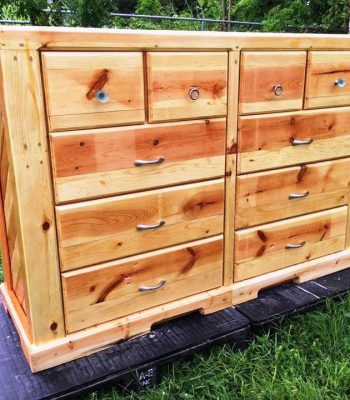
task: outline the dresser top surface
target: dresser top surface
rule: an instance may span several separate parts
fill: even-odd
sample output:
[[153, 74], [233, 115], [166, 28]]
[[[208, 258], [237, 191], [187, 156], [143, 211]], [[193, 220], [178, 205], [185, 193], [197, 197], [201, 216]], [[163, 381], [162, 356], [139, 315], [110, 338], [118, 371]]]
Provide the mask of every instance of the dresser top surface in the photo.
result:
[[350, 35], [312, 34], [256, 33], [223, 32], [140, 30], [106, 29], [86, 28], [46, 27], [1, 27], [0, 34], [1, 49], [29, 49], [52, 50], [94, 49], [119, 50], [127, 49], [144, 50], [210, 50], [279, 49], [316, 49], [321, 50], [334, 49], [350, 50]]

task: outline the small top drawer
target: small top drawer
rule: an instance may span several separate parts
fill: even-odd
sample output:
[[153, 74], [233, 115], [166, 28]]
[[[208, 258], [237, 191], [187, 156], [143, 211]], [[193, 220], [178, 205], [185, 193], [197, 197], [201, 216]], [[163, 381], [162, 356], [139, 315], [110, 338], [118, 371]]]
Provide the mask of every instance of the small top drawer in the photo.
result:
[[306, 56], [306, 52], [292, 52], [243, 52], [241, 62], [240, 80], [239, 111], [241, 114], [245, 114], [287, 110], [297, 110], [302, 108], [305, 74]]
[[43, 64], [43, 74], [48, 115], [49, 129], [53, 131], [69, 129], [140, 123], [144, 122], [144, 98], [143, 65], [142, 53], [132, 52], [119, 53], [107, 52], [98, 53], [86, 52], [52, 52], [43, 54], [42, 58]]
[[225, 116], [227, 105], [227, 70], [228, 58], [227, 53], [186, 52], [156, 53], [150, 52], [147, 57], [148, 79], [149, 114], [150, 122], [217, 116]]
[[309, 54], [307, 76], [306, 91], [305, 108], [311, 108], [350, 105], [350, 51], [335, 52], [333, 51], [311, 51]]

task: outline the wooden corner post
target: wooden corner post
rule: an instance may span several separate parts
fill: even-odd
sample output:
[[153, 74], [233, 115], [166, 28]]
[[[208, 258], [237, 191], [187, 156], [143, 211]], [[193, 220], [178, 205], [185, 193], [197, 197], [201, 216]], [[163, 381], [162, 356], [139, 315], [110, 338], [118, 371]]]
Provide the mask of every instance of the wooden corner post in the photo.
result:
[[19, 50], [1, 50], [2, 99], [1, 100], [5, 138], [8, 147], [9, 169], [12, 174], [13, 193], [12, 200], [14, 206], [12, 210], [15, 215], [16, 223], [10, 225], [16, 227], [16, 245], [17, 263], [23, 277], [25, 302], [24, 311], [27, 317], [29, 335], [33, 345], [42, 344], [64, 336], [64, 324], [56, 233], [53, 194], [46, 127], [40, 67], [40, 56], [38, 50], [30, 50], [25, 47]]

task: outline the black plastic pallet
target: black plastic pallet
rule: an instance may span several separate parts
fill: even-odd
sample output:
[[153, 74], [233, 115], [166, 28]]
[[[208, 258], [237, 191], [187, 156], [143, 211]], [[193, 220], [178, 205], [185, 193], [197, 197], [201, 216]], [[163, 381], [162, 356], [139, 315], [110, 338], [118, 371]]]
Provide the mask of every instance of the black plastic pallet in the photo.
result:
[[167, 322], [155, 327], [151, 333], [137, 338], [122, 342], [107, 349], [91, 355], [39, 373], [32, 374], [21, 351], [18, 337], [11, 319], [0, 306], [0, 388], [0, 399], [9, 400], [55, 399], [70, 398], [75, 395], [94, 390], [109, 383], [118, 383], [143, 387], [155, 384], [159, 375], [158, 370], [165, 364], [218, 344], [229, 343], [236, 348], [242, 348], [247, 345], [250, 338], [250, 329], [249, 320], [235, 309], [231, 308], [205, 316], [198, 313], [190, 314]]
[[242, 349], [250, 343], [252, 333], [257, 333], [281, 317], [302, 312], [323, 303], [326, 299], [346, 295], [350, 290], [350, 268], [333, 274], [301, 284], [288, 283], [268, 289], [260, 293], [257, 299], [247, 302], [235, 308], [231, 308], [205, 316], [195, 313], [175, 319], [154, 327], [151, 333], [137, 338], [122, 342], [97, 353], [36, 374], [31, 373], [22, 353], [18, 337], [10, 317], [0, 308], [0, 400], [32, 400], [73, 398], [84, 393], [112, 384], [138, 389], [156, 384], [161, 377], [163, 368], [166, 364], [220, 344], [227, 343], [232, 345], [233, 349]]

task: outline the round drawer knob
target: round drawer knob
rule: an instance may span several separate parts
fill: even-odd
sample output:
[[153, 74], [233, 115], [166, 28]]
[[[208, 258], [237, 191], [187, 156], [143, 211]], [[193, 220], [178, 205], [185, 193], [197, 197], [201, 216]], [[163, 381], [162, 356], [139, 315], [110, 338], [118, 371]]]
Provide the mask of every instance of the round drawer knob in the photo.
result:
[[346, 82], [345, 78], [339, 78], [335, 81], [335, 85], [339, 87], [340, 88], [342, 88], [346, 86]]
[[273, 87], [273, 91], [276, 96], [281, 96], [283, 93], [283, 86], [280, 84], [275, 85]]
[[101, 91], [97, 91], [95, 97], [97, 101], [103, 104], [108, 102], [109, 98], [109, 96], [107, 92], [102, 90]]
[[192, 100], [197, 100], [200, 96], [200, 92], [198, 88], [194, 87], [191, 87], [189, 91], [189, 95]]

